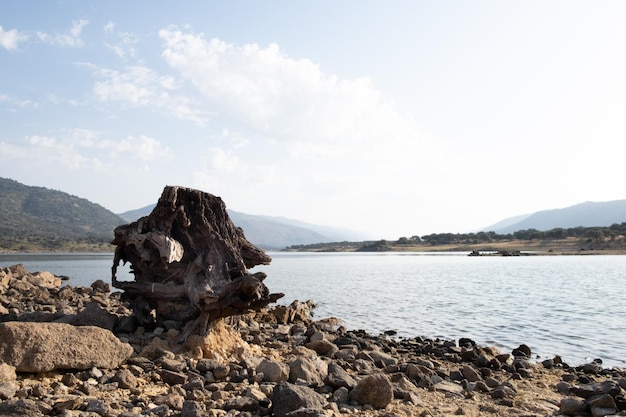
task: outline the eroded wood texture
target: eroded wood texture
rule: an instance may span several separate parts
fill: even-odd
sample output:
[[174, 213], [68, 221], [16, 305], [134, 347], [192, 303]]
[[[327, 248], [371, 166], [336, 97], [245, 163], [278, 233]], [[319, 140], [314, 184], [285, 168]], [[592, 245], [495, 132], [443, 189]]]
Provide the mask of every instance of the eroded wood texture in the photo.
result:
[[[224, 317], [258, 309], [280, 298], [283, 294], [271, 294], [263, 282], [265, 274], [261, 272], [250, 274], [247, 268], [270, 263], [271, 259], [264, 251], [256, 247], [245, 238], [243, 231], [232, 223], [221, 198], [198, 190], [175, 186], [166, 186], [156, 206], [151, 214], [127, 225], [117, 226], [112, 244], [116, 245], [115, 256], [112, 271], [112, 283], [114, 287], [124, 290], [124, 296], [130, 300], [134, 311], [142, 325], [161, 324], [168, 319], [186, 323], [184, 337], [194, 333], [205, 334], [211, 321]], [[116, 275], [119, 262], [130, 262], [134, 277], [133, 281], [118, 280]]]

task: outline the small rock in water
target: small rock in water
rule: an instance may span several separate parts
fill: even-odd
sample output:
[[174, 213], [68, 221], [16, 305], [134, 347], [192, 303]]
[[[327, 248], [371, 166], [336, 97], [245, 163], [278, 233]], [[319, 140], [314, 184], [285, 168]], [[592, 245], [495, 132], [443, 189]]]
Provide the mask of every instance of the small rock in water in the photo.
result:
[[531, 348], [524, 344], [521, 344], [520, 346], [512, 351], [512, 355], [515, 357], [520, 357], [520, 356], [528, 358], [530, 358], [532, 353], [531, 352]]

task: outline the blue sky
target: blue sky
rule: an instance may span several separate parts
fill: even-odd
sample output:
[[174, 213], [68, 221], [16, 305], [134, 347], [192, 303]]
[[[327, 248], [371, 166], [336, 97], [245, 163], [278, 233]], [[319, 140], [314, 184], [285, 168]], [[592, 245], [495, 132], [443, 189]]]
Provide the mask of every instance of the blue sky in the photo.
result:
[[185, 1], [176, 3], [161, 1], [28, 1], [0, 3], [0, 175], [30, 185], [48, 187], [84, 197], [118, 213], [155, 203], [165, 185], [180, 185], [200, 189], [222, 197], [229, 208], [243, 213], [282, 216], [318, 224], [339, 226], [387, 239], [432, 233], [472, 231], [511, 216], [590, 201], [624, 200], [622, 150], [626, 132], [626, 2], [618, 1], [302, 1]]

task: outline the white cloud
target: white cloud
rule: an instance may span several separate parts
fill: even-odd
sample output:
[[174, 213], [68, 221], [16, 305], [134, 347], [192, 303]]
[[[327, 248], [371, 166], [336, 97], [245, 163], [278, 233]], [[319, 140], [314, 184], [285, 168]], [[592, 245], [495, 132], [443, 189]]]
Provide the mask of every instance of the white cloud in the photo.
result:
[[237, 170], [239, 162], [239, 158], [235, 156], [229, 151], [225, 151], [220, 148], [210, 148], [209, 153], [210, 169], [216, 171], [220, 172], [225, 173], [233, 172]]
[[113, 32], [115, 28], [115, 23], [111, 21], [108, 21], [103, 28], [103, 29], [105, 32], [106, 33], [113, 33]]
[[163, 56], [169, 65], [207, 97], [220, 113], [228, 116], [247, 129], [265, 134], [266, 138], [287, 147], [293, 157], [325, 158], [367, 161], [385, 159], [389, 163], [414, 157], [423, 139], [410, 120], [395, 109], [372, 84], [368, 78], [344, 79], [323, 73], [317, 65], [306, 59], [293, 59], [282, 53], [277, 45], [272, 44], [265, 48], [252, 44], [239, 46], [216, 39], [207, 40], [201, 36], [165, 28], [159, 32], [164, 42]]
[[[26, 99], [17, 99], [13, 97], [4, 94], [0, 94], [0, 103], [6, 103], [12, 106], [20, 108], [24, 108], [29, 107], [36, 108], [40, 107], [38, 103], [34, 101]], [[9, 109], [9, 111], [13, 111], [15, 109]]]
[[[441, 153], [416, 127], [410, 117], [400, 113], [367, 76], [349, 79], [325, 73], [313, 61], [288, 57], [274, 44], [264, 47], [255, 44], [237, 45], [171, 29], [164, 29], [159, 32], [164, 44], [162, 55], [166, 62], [203, 95], [224, 124], [221, 138], [210, 138], [221, 143], [220, 152], [213, 155], [220, 164], [206, 164], [204, 170], [195, 174], [197, 186], [222, 195], [242, 210], [253, 212], [276, 212], [279, 201], [281, 213], [312, 211], [317, 220], [331, 224], [330, 216], [336, 221], [354, 221], [362, 211], [382, 213], [382, 209], [413, 212], [414, 207], [397, 207], [397, 203], [420, 193], [432, 192], [429, 177], [442, 174], [433, 168], [441, 159]], [[236, 158], [237, 170], [226, 172], [216, 170]], [[345, 219], [335, 218], [333, 207], [341, 207], [341, 211], [348, 213]], [[262, 203], [251, 203], [247, 196], [263, 194]], [[319, 203], [319, 196], [323, 196], [324, 204]], [[321, 204], [318, 209], [311, 208], [316, 204]]]
[[71, 129], [61, 133], [58, 137], [39, 135], [26, 136], [22, 142], [13, 144], [3, 143], [0, 155], [23, 160], [26, 164], [51, 165], [61, 167], [74, 171], [92, 171], [116, 173], [125, 172], [143, 172], [149, 169], [150, 165], [145, 163], [152, 161], [167, 162], [174, 157], [172, 151], [155, 139], [144, 135], [130, 136], [120, 139], [106, 138], [103, 133], [87, 129]]
[[192, 121], [200, 125], [205, 125], [208, 116], [198, 108], [198, 104], [193, 100], [182, 95], [175, 93], [179, 86], [176, 80], [170, 76], [162, 76], [145, 66], [127, 66], [123, 72], [115, 70], [97, 67], [90, 65], [96, 75], [102, 79], [94, 84], [93, 90], [99, 100], [107, 102], [118, 102], [125, 103], [132, 107], [142, 107], [154, 109], [162, 113], [170, 114], [181, 119]]
[[40, 41], [56, 46], [67, 47], [82, 47], [85, 42], [81, 39], [82, 29], [90, 23], [86, 20], [82, 19], [77, 21], [73, 21], [69, 33], [52, 35], [44, 32], [37, 32], [37, 36]]
[[5, 31], [1, 25], [0, 28], [0, 46], [10, 51], [18, 49], [19, 43], [24, 42], [28, 39], [28, 35], [15, 29]]
[[136, 56], [137, 52], [136, 46], [140, 39], [139, 35], [131, 32], [115, 32], [115, 24], [112, 22], [108, 22], [103, 28], [105, 33], [114, 37], [110, 42], [105, 42], [105, 46], [114, 52], [118, 57], [123, 59], [128, 58], [133, 58]]
[[168, 147], [163, 145], [157, 140], [146, 135], [132, 136], [128, 136], [123, 139], [106, 139], [102, 138], [103, 135], [99, 132], [86, 129], [72, 129], [68, 135], [68, 141], [72, 143], [77, 149], [105, 151], [108, 159], [127, 157], [149, 161], [156, 160], [169, 160], [173, 158], [172, 152]]

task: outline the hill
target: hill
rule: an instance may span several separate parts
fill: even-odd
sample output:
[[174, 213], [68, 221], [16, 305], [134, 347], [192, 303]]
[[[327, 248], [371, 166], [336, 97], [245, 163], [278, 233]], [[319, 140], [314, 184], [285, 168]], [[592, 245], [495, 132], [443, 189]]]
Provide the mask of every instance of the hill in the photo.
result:
[[483, 229], [483, 231], [493, 231], [499, 234], [503, 234], [512, 233], [521, 230], [534, 229], [542, 231], [551, 230], [557, 228], [590, 227], [607, 227], [613, 224], [619, 224], [626, 221], [626, 200], [616, 200], [605, 202], [587, 202], [560, 209], [543, 210], [532, 214], [513, 217], [502, 221]]
[[24, 251], [31, 250], [111, 250], [109, 243], [113, 237], [113, 230], [116, 226], [126, 223], [123, 219], [99, 205], [82, 198], [62, 192], [41, 187], [28, 186], [7, 178], [0, 178], [0, 246], [0, 250]]
[[[247, 239], [254, 244], [267, 250], [280, 249], [294, 245], [302, 245], [318, 243], [344, 241], [349, 240], [355, 241], [366, 240], [366, 236], [347, 230], [325, 226], [317, 225], [296, 220], [280, 217], [247, 214], [227, 209], [229, 216], [235, 225], [242, 228]], [[119, 216], [128, 222], [134, 221], [141, 217], [149, 214], [156, 205], [150, 205], [142, 208], [120, 213]]]

